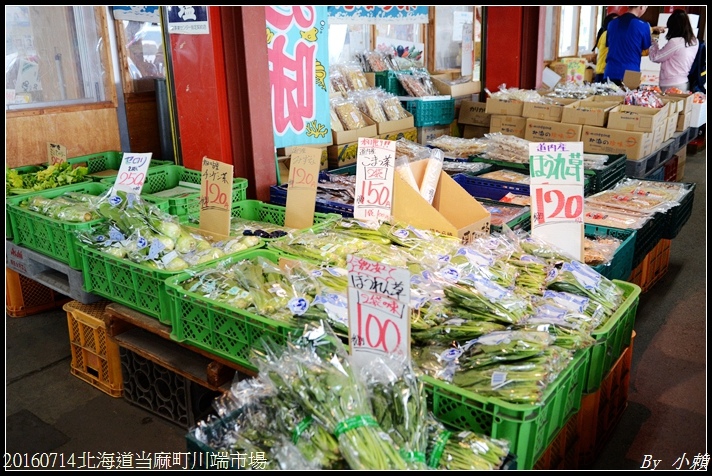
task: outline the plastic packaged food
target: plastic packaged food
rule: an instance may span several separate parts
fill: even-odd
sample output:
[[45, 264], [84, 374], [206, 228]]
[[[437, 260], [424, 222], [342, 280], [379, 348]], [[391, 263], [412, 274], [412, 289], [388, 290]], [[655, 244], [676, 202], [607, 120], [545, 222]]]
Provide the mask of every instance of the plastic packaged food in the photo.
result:
[[432, 148], [431, 153], [420, 188], [420, 193], [423, 198], [431, 204], [436, 193], [444, 158], [442, 150]]

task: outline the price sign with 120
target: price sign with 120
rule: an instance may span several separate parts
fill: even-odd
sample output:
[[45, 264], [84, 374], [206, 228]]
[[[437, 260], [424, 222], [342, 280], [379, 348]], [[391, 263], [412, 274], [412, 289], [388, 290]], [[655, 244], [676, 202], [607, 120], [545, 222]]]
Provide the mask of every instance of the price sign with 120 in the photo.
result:
[[359, 138], [357, 154], [356, 187], [356, 194], [354, 206], [354, 218], [368, 220], [390, 219], [393, 199], [393, 177], [395, 161], [396, 142], [374, 138]]
[[392, 355], [405, 359], [410, 357], [410, 272], [406, 269], [397, 268], [373, 261], [349, 255], [347, 259], [348, 284], [349, 340], [354, 363], [358, 365], [368, 365], [370, 361], [376, 358]]
[[584, 191], [583, 142], [544, 142], [542, 143], [530, 143], [530, 189], [532, 213], [532, 236], [540, 238], [567, 252], [576, 259], [583, 260], [584, 200]]
[[140, 195], [143, 186], [145, 182], [147, 173], [152, 155], [152, 153], [125, 153], [116, 178], [113, 189], [122, 191], [133, 194]]
[[313, 225], [316, 200], [317, 186], [322, 150], [318, 148], [308, 147], [294, 147], [290, 159], [285, 218], [285, 226], [298, 229], [311, 227]]
[[232, 205], [233, 181], [233, 165], [204, 157], [202, 160], [201, 177], [200, 210], [200, 229], [229, 236]]

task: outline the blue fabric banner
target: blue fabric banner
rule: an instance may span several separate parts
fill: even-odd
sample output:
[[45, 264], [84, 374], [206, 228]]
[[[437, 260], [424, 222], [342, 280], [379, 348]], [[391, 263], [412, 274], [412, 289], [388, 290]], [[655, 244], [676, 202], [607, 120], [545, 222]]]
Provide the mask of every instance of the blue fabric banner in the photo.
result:
[[328, 47], [327, 6], [266, 6], [266, 12], [268, 55], [275, 147], [279, 148], [297, 145], [309, 145], [328, 144], [332, 142], [328, 85]]

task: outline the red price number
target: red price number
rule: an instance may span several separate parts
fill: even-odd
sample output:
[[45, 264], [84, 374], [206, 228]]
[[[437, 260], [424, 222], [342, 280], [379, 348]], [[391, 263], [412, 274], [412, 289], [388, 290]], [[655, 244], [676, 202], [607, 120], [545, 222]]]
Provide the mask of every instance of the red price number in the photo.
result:
[[377, 316], [368, 312], [365, 318], [362, 312], [362, 307], [359, 303], [358, 307], [356, 336], [359, 336], [362, 344], [374, 349], [382, 351], [386, 353], [391, 353], [400, 347], [402, 339], [401, 333], [396, 322], [389, 318], [384, 316]]
[[[207, 200], [203, 201], [210, 207], [212, 203], [228, 208], [227, 198], [227, 194], [223, 192], [218, 184], [214, 182], [206, 181]], [[216, 205], [212, 205], [213, 208]]]
[[294, 170], [294, 173], [292, 179], [288, 186], [297, 187], [305, 187], [312, 188], [316, 187], [316, 183], [315, 178], [313, 174], [309, 173], [304, 169], [299, 167]]
[[[545, 192], [542, 188], [537, 188], [535, 194], [535, 199], [538, 209], [537, 211], [540, 218], [538, 223], [545, 223], [547, 219], [574, 219], [580, 217], [583, 212], [583, 197], [580, 195], [574, 195], [566, 197], [562, 191], [558, 190], [549, 190]], [[548, 216], [545, 212], [546, 209], [552, 207], [546, 207], [547, 204], [553, 204], [553, 210]]]
[[361, 194], [363, 198], [363, 204], [371, 206], [380, 206], [385, 207], [390, 206], [390, 190], [383, 183], [368, 181], [362, 181]]
[[140, 172], [124, 172], [120, 174], [118, 183], [121, 185], [136, 186], [142, 186], [145, 180], [145, 174]]

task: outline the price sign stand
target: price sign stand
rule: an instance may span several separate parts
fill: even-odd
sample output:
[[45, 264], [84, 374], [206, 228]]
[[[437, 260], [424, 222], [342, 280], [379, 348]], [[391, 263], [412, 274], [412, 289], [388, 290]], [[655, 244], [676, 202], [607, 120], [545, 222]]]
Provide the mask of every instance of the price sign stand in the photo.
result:
[[233, 183], [233, 165], [228, 164], [205, 157], [202, 160], [200, 206], [200, 217], [199, 221], [201, 230], [212, 232], [223, 235], [229, 235], [231, 218]]
[[308, 228], [313, 225], [318, 179], [321, 157], [321, 149], [306, 147], [295, 147], [291, 154], [289, 171], [285, 218], [285, 226], [298, 229]]
[[367, 365], [374, 359], [391, 355], [406, 359], [410, 358], [410, 272], [406, 269], [397, 268], [350, 255], [347, 257], [348, 289], [349, 341], [354, 365], [361, 366]]
[[583, 261], [584, 231], [584, 191], [583, 142], [544, 142], [542, 143], [530, 143], [530, 189], [532, 213], [532, 237], [540, 238], [565, 252], [576, 260]]
[[124, 153], [117, 177], [112, 189], [112, 193], [122, 191], [128, 194], [140, 195], [143, 186], [145, 182], [147, 170], [148, 170], [152, 155], [152, 153]]
[[385, 220], [390, 218], [393, 199], [393, 183], [396, 149], [396, 142], [374, 138], [362, 138], [358, 140], [356, 180], [356, 196], [354, 206], [354, 218], [365, 220]]
[[53, 165], [65, 162], [67, 161], [67, 150], [63, 145], [50, 143], [48, 141], [47, 145], [47, 149], [48, 161], [49, 165]]

